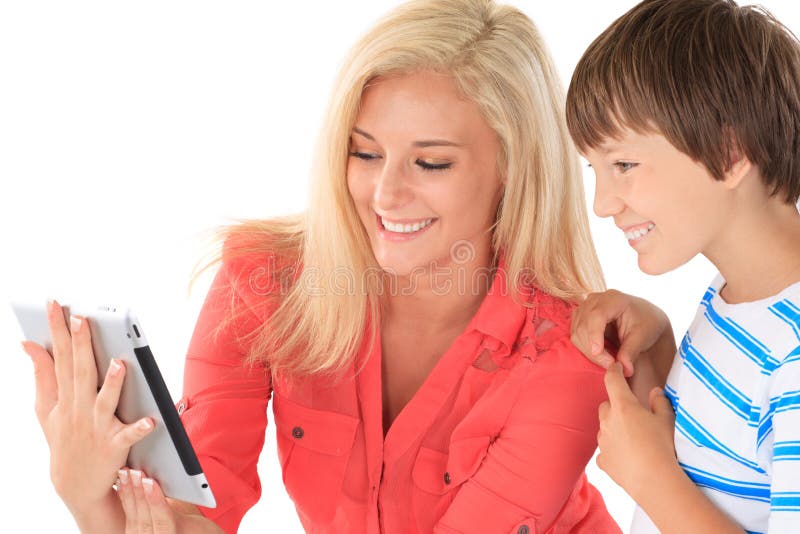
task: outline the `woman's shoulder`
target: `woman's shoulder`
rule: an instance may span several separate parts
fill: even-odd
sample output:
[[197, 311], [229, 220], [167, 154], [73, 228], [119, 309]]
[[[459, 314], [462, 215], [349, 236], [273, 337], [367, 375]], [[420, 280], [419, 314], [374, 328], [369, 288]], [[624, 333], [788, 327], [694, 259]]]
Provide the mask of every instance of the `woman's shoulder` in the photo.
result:
[[537, 289], [531, 295], [532, 306], [528, 308], [525, 328], [521, 334], [521, 343], [533, 344], [535, 348], [535, 354], [531, 355], [532, 362], [541, 367], [545, 367], [550, 371], [575, 372], [588, 372], [594, 374], [602, 375], [604, 370], [593, 363], [580, 352], [571, 341], [571, 327], [573, 314], [577, 307], [577, 303], [553, 295], [545, 291]]
[[225, 235], [221, 250], [219, 271], [215, 283], [217, 288], [229, 294], [232, 302], [249, 309], [262, 320], [269, 309], [275, 308], [279, 302], [289, 291], [295, 282], [300, 271], [300, 256], [302, 244], [302, 236], [275, 225], [269, 221], [259, 221], [238, 225], [229, 229]]

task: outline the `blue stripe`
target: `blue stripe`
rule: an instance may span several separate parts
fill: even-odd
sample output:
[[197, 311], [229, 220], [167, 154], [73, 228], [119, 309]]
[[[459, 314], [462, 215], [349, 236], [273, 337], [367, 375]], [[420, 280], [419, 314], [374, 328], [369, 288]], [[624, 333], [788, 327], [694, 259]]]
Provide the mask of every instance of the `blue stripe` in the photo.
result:
[[680, 349], [686, 366], [706, 387], [710, 391], [735, 413], [744, 419], [749, 420], [751, 408], [751, 400], [728, 381], [710, 365], [705, 357], [701, 354], [684, 338]]
[[770, 408], [772, 408], [772, 403], [776, 401], [774, 413], [779, 413], [794, 410], [800, 408], [800, 390], [796, 391], [786, 392], [779, 397], [770, 399]]
[[717, 313], [710, 301], [709, 293], [707, 292], [701, 304], [706, 308], [704, 316], [710, 324], [744, 354], [755, 363], [761, 367], [771, 360], [775, 362], [774, 358], [770, 358], [770, 350], [731, 319], [724, 318]]
[[782, 365], [785, 364], [795, 361], [800, 360], [800, 346], [798, 346], [798, 347], [788, 354], [787, 357], [783, 360]]
[[773, 446], [773, 461], [789, 461], [800, 460], [800, 441], [785, 441], [783, 442], [776, 442]]
[[747, 534], [766, 534], [759, 531], [753, 531], [745, 530], [743, 531]]
[[800, 310], [790, 301], [785, 299], [774, 304], [767, 309], [789, 325], [794, 332], [796, 337], [800, 340]]
[[800, 511], [800, 492], [776, 492], [772, 494], [771, 501], [771, 511]]
[[759, 473], [766, 473], [763, 469], [759, 467], [757, 463], [747, 459], [737, 454], [718, 440], [700, 424], [680, 405], [676, 417], [676, 428], [691, 441], [696, 445], [709, 448]]
[[748, 500], [764, 502], [770, 502], [770, 485], [730, 479], [680, 463], [681, 466], [689, 477], [697, 486], [706, 487], [716, 491], [740, 498]]

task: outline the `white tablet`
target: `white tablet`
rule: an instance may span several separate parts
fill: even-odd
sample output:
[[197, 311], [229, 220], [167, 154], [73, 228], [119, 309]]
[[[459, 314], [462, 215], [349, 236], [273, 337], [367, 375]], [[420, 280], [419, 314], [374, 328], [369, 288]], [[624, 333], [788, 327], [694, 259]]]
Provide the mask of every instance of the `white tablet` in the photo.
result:
[[[71, 314], [86, 317], [89, 322], [92, 344], [98, 371], [98, 385], [102, 384], [111, 360], [115, 358], [125, 362], [126, 372], [116, 416], [125, 423], [131, 423], [148, 416], [156, 423], [153, 431], [131, 448], [127, 462], [129, 467], [146, 471], [147, 476], [157, 479], [166, 496], [210, 508], [217, 506], [214, 497], [194, 451], [145, 337], [141, 324], [130, 310], [124, 308], [104, 307], [83, 307], [62, 305], [67, 323]], [[12, 306], [26, 338], [43, 346], [53, 355], [45, 304], [26, 304], [15, 302]]]

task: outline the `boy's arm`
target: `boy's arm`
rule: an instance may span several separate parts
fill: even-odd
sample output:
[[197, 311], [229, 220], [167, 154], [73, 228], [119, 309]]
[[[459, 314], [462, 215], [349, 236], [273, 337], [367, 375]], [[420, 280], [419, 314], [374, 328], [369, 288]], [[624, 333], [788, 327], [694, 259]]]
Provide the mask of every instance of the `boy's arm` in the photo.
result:
[[600, 452], [597, 458], [598, 465], [640, 505], [663, 534], [692, 532], [743, 533], [743, 529], [712, 503], [682, 470], [675, 455], [674, 442], [674, 415], [671, 403], [660, 389], [654, 389], [649, 396], [649, 409], [643, 407], [632, 393], [623, 376], [620, 365], [615, 363], [607, 371], [605, 381], [609, 401], [601, 405], [599, 410], [600, 430], [598, 437]]
[[717, 508], [683, 471], [676, 461], [661, 473], [653, 473], [655, 476], [649, 484], [643, 484], [641, 489], [632, 496], [647, 514], [662, 534], [682, 534], [688, 532], [712, 532], [722, 534], [744, 534], [744, 530], [721, 510]]

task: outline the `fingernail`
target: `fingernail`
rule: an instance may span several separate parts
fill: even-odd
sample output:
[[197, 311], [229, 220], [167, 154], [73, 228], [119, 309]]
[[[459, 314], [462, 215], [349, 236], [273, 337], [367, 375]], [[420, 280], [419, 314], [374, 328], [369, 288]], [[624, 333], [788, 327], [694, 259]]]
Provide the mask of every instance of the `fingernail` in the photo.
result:
[[153, 489], [153, 479], [149, 478], [144, 478], [141, 480], [143, 489], [145, 494], [149, 495], [152, 493]]
[[592, 343], [591, 346], [591, 351], [593, 355], [595, 355], [600, 353], [602, 349], [602, 345], [596, 343]]
[[607, 369], [614, 363], [614, 359], [611, 357], [606, 355], [600, 358], [600, 365], [605, 368]]
[[137, 428], [143, 431], [149, 430], [149, 429], [153, 427], [148, 419], [142, 419], [144, 420], [140, 420], [137, 424]]
[[77, 333], [80, 329], [82, 324], [82, 320], [76, 317], [72, 316], [71, 315], [70, 320], [71, 329], [73, 333]]
[[137, 487], [141, 485], [142, 476], [142, 472], [138, 470], [131, 470], [129, 471], [131, 480], [134, 486]]
[[121, 482], [123, 485], [128, 483], [129, 478], [128, 477], [128, 471], [126, 470], [119, 470], [118, 473], [118, 477]]
[[48, 313], [52, 312], [54, 303], [53, 299], [47, 299], [46, 307]]
[[111, 361], [109, 368], [109, 372], [110, 376], [114, 376], [118, 375], [121, 369], [121, 366], [118, 361], [114, 359], [114, 360]]

